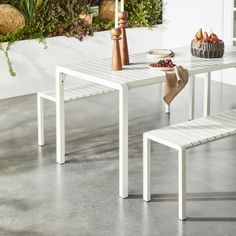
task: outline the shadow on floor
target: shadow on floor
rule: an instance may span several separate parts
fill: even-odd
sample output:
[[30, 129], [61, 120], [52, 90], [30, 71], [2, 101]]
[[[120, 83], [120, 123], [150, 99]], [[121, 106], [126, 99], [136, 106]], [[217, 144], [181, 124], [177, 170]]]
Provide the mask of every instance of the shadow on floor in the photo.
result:
[[[213, 192], [209, 193], [188, 193], [187, 196], [187, 201], [236, 201], [236, 192]], [[185, 222], [236, 222], [236, 217], [188, 217]], [[151, 202], [173, 202], [178, 201], [178, 194], [174, 193], [168, 193], [164, 194], [152, 194], [152, 198]], [[129, 195], [128, 199], [142, 199], [144, 195], [140, 194], [133, 194]]]
[[[235, 201], [236, 199], [236, 192], [205, 192], [203, 193], [188, 193], [187, 196], [187, 201], [223, 201], [228, 200]], [[236, 222], [236, 217], [188, 217], [185, 222], [187, 221], [190, 222]], [[165, 194], [153, 194], [151, 195], [152, 199], [151, 202], [167, 202], [178, 201], [178, 194], [172, 193], [167, 193]], [[129, 195], [128, 199], [142, 199], [144, 195], [138, 194]]]
[[[202, 193], [187, 193], [187, 201], [217, 201], [232, 200], [232, 201], [236, 200], [236, 192], [206, 192]], [[150, 201], [155, 202], [167, 202], [178, 201], [178, 194], [174, 193], [167, 193], [163, 194], [152, 194], [151, 196], [152, 200]], [[142, 199], [143, 197], [143, 195], [139, 194], [133, 194], [129, 195], [128, 199]]]
[[190, 217], [185, 221], [198, 222], [207, 222], [205, 221], [212, 222], [236, 222], [236, 217]]

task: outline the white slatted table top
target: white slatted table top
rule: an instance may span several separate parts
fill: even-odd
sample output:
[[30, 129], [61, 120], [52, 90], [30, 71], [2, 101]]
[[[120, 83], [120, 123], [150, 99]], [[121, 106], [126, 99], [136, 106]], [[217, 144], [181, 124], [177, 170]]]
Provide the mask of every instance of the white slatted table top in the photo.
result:
[[186, 149], [192, 147], [216, 140], [231, 135], [236, 134], [236, 110], [229, 111], [223, 112], [216, 115], [206, 117], [190, 121], [167, 127], [147, 132], [144, 134], [150, 139], [166, 145], [174, 148], [178, 149], [178, 145], [179, 146], [186, 148]]
[[[110, 87], [116, 89], [125, 84], [130, 88], [138, 87], [158, 83], [163, 82], [165, 73], [161, 72], [148, 68], [149, 64], [156, 61], [146, 57], [146, 53], [138, 53], [130, 56], [131, 64], [124, 67], [122, 71], [111, 71], [111, 58], [100, 60], [96, 60], [87, 62], [72, 64], [64, 66], [58, 66], [57, 70], [66, 74], [73, 76]], [[236, 47], [227, 46], [225, 50], [224, 58], [214, 59], [205, 59], [201, 58], [193, 57], [190, 52], [190, 47], [185, 47], [173, 49], [175, 53], [175, 57], [173, 57], [174, 63], [182, 66], [189, 70], [189, 74], [192, 75], [214, 71], [224, 69], [236, 67]]]

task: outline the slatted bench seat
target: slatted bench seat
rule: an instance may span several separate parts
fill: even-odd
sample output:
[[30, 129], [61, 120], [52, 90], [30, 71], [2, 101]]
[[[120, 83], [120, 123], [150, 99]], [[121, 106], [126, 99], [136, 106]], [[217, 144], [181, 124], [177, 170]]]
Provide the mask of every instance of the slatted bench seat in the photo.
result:
[[175, 125], [147, 132], [144, 133], [143, 138], [143, 198], [146, 202], [151, 200], [150, 185], [150, 153], [151, 141], [159, 143], [178, 150], [178, 174], [179, 208], [179, 219], [182, 220], [186, 219], [186, 150], [194, 147], [200, 145], [217, 140], [236, 134], [236, 110], [231, 110], [216, 115], [185, 122]]
[[[74, 87], [65, 88], [64, 91], [64, 98], [65, 102], [68, 102], [93, 96], [111, 92], [113, 91], [115, 91], [109, 88], [98, 84], [90, 83], [85, 81], [79, 84], [75, 84], [77, 85]], [[56, 94], [55, 90], [49, 90], [47, 91], [39, 92], [38, 95], [39, 97], [50, 100], [54, 102], [56, 102]]]
[[[81, 99], [102, 94], [107, 93], [114, 91], [113, 89], [97, 84], [86, 81], [80, 80], [82, 81], [76, 81], [74, 87], [69, 87], [64, 89], [64, 99], [65, 103]], [[44, 99], [49, 100], [56, 103], [56, 94], [55, 90], [48, 90], [50, 91], [45, 91], [37, 93], [37, 97], [38, 117], [38, 145], [42, 147], [45, 143], [44, 134], [44, 114], [43, 101]]]

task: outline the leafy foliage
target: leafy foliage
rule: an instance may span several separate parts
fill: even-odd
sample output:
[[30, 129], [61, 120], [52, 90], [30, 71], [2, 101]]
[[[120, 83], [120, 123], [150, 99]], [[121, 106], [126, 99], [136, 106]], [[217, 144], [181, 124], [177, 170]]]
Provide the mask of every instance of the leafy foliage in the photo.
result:
[[139, 26], [151, 27], [157, 24], [158, 18], [160, 17], [162, 10], [162, 0], [144, 0], [146, 1], [140, 0], [126, 0], [125, 3], [125, 10], [129, 13], [129, 17], [128, 19], [129, 25], [134, 26], [141, 27]]
[[0, 49], [4, 54], [7, 60], [8, 68], [9, 68], [9, 72], [11, 76], [16, 76], [16, 74], [13, 68], [12, 63], [9, 56], [8, 52], [12, 43], [10, 42], [8, 42], [6, 47], [5, 50], [3, 46], [0, 42]]
[[[0, 51], [3, 52], [7, 59], [10, 74], [14, 77], [15, 73], [8, 54], [11, 45], [18, 40], [37, 38], [46, 47], [44, 38], [54, 36], [73, 36], [81, 40], [87, 35], [91, 36], [94, 31], [108, 30], [114, 27], [114, 21], [107, 20], [103, 20], [98, 17], [94, 18], [93, 26], [87, 25], [83, 18], [81, 20], [81, 13], [86, 14], [90, 13], [89, 8], [91, 6], [99, 5], [102, 0], [0, 0], [0, 4], [11, 4], [20, 10], [25, 17], [26, 21], [26, 26], [18, 31], [4, 35], [0, 35]], [[125, 9], [129, 14], [128, 22], [130, 26], [142, 26], [151, 27], [157, 23], [157, 20], [161, 13], [162, 7], [162, 0], [125, 0]], [[2, 42], [8, 42], [4, 49]]]
[[37, 12], [41, 11], [46, 5], [48, 1], [49, 0], [20, 0], [19, 7], [19, 8], [24, 15], [26, 20], [28, 24], [29, 25], [30, 25], [34, 24], [36, 20]]
[[115, 24], [114, 21], [113, 21], [106, 19], [102, 19], [98, 17], [94, 17], [93, 22], [93, 29], [94, 31], [98, 31], [109, 30], [113, 28]]
[[[9, 4], [13, 5], [19, 9], [24, 15], [26, 19], [26, 26], [13, 33], [9, 33], [5, 35], [0, 35], [0, 49], [6, 57], [9, 69], [10, 75], [15, 76], [14, 70], [8, 54], [10, 47], [14, 42], [18, 40], [31, 39], [39, 39], [39, 41], [45, 44], [44, 38], [46, 37], [63, 35], [68, 36], [74, 36], [81, 40], [86, 35], [92, 35], [92, 27], [87, 25], [85, 21], [79, 17], [81, 13], [87, 13], [89, 9], [88, 10], [87, 0], [0, 0], [0, 4]], [[6, 48], [4, 48], [2, 42], [8, 42]]]
[[46, 31], [46, 35], [50, 37], [51, 36], [65, 35], [66, 36], [74, 36], [81, 40], [82, 40], [83, 36], [88, 35], [92, 35], [92, 27], [87, 25], [86, 23], [80, 16], [81, 13], [88, 13], [89, 9], [87, 4], [87, 0], [60, 0], [54, 2], [48, 3], [48, 7], [43, 10], [45, 11], [40, 11], [37, 16], [37, 19], [40, 24], [44, 25]]
[[14, 6], [17, 6], [19, 4], [19, 0], [0, 0], [0, 4], [10, 4]]
[[92, 35], [92, 27], [86, 24], [85, 20], [80, 18], [80, 13], [89, 13], [89, 5], [87, 5], [88, 1], [93, 1], [91, 0], [0, 0], [0, 4], [4, 3], [13, 5], [17, 7], [24, 15], [26, 19], [26, 27], [16, 32], [5, 35], [0, 35], [0, 42], [10, 41], [13, 42], [17, 40], [27, 39], [32, 38], [38, 38], [63, 35], [70, 36], [74, 36], [82, 40], [83, 36], [88, 35]]
[[[15, 72], [8, 53], [9, 50], [11, 45], [15, 43], [14, 42], [20, 39], [22, 40], [27, 39], [32, 39], [34, 38], [39, 39], [40, 42], [44, 44], [45, 44], [44, 35], [44, 27], [39, 25], [35, 25], [35, 27], [31, 27], [27, 26], [13, 33], [9, 33], [5, 35], [0, 35], [0, 49], [4, 54], [6, 56], [9, 72], [11, 76], [15, 76], [16, 74]], [[2, 41], [3, 42], [8, 42], [6, 48], [4, 49]]]

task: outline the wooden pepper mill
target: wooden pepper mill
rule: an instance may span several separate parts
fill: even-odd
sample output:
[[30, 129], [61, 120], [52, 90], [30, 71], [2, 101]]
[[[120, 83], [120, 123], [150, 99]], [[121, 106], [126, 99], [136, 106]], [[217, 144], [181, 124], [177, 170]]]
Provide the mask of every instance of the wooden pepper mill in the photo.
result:
[[127, 25], [127, 21], [128, 13], [124, 11], [125, 12], [119, 12], [118, 16], [119, 20], [119, 27], [121, 30], [121, 39], [120, 43], [121, 51], [122, 64], [124, 65], [128, 65], [130, 64], [129, 59], [128, 45], [127, 40], [126, 31]]
[[121, 56], [119, 40], [121, 39], [120, 37], [121, 33], [121, 29], [119, 28], [115, 28], [111, 30], [111, 37], [114, 41], [113, 49], [112, 60], [112, 69], [113, 71], [117, 71], [122, 70], [122, 65]]

